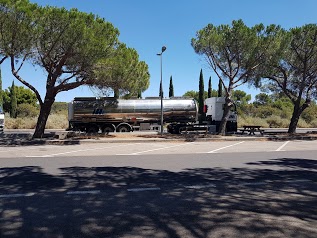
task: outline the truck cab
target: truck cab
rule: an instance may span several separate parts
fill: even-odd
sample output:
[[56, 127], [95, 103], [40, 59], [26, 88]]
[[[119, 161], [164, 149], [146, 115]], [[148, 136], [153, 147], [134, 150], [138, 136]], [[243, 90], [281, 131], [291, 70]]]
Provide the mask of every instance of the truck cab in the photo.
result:
[[[206, 119], [209, 125], [216, 125], [216, 131], [220, 130], [219, 129], [219, 126], [222, 120], [224, 109], [225, 101], [225, 97], [213, 97], [205, 99], [204, 106], [204, 111], [206, 115]], [[227, 122], [226, 131], [229, 132], [236, 132], [237, 130], [237, 116], [236, 107], [235, 104], [232, 108], [231, 106], [229, 117]]]

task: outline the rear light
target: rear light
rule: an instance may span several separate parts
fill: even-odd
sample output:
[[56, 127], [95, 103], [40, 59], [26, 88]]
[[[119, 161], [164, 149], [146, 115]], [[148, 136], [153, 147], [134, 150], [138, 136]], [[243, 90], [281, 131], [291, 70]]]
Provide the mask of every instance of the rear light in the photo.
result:
[[207, 113], [208, 108], [207, 105], [204, 105], [203, 110], [204, 113]]

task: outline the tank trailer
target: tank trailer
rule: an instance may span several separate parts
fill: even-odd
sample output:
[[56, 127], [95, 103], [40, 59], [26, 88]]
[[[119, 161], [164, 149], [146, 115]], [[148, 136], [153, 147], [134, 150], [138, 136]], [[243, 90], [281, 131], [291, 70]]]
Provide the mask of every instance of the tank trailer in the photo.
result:
[[[138, 129], [160, 128], [161, 110], [161, 102], [160, 98], [133, 99], [119, 99], [107, 97], [100, 98], [90, 97], [76, 97], [68, 106], [68, 114], [69, 126], [68, 130], [79, 131], [91, 133], [104, 132], [102, 133], [117, 132], [129, 132]], [[172, 98], [170, 99], [163, 99], [163, 117], [164, 121], [167, 125], [167, 130], [169, 133], [178, 134], [186, 130], [193, 130], [204, 127], [207, 129], [209, 125], [214, 125], [214, 131], [218, 130], [221, 119], [218, 121], [221, 114], [218, 110], [223, 111], [224, 98], [206, 99], [204, 107], [206, 114], [206, 121], [202, 124], [198, 124], [198, 107], [197, 103], [194, 99], [180, 98]], [[227, 132], [237, 130], [237, 120], [236, 113], [233, 111], [227, 126]]]

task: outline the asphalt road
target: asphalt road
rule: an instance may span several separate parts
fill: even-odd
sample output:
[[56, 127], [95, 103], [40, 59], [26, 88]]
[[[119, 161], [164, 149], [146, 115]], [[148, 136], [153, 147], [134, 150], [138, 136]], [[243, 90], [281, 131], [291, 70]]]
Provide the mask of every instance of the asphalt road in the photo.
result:
[[317, 141], [214, 141], [212, 142], [176, 142], [91, 144], [58, 146], [53, 145], [0, 147], [0, 237], [317, 237]]

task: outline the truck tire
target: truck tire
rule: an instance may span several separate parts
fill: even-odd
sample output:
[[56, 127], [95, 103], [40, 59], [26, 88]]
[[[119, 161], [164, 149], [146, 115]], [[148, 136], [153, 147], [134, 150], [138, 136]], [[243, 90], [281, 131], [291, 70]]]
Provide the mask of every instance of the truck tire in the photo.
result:
[[131, 127], [128, 125], [124, 125], [126, 124], [122, 125], [119, 125], [117, 129], [117, 132], [130, 132], [131, 131]]
[[102, 130], [103, 133], [107, 134], [111, 132], [114, 132], [115, 130], [114, 126], [112, 125], [107, 125], [103, 127]]
[[94, 134], [98, 133], [99, 129], [100, 128], [96, 125], [92, 125], [86, 128], [86, 132], [90, 134]]

